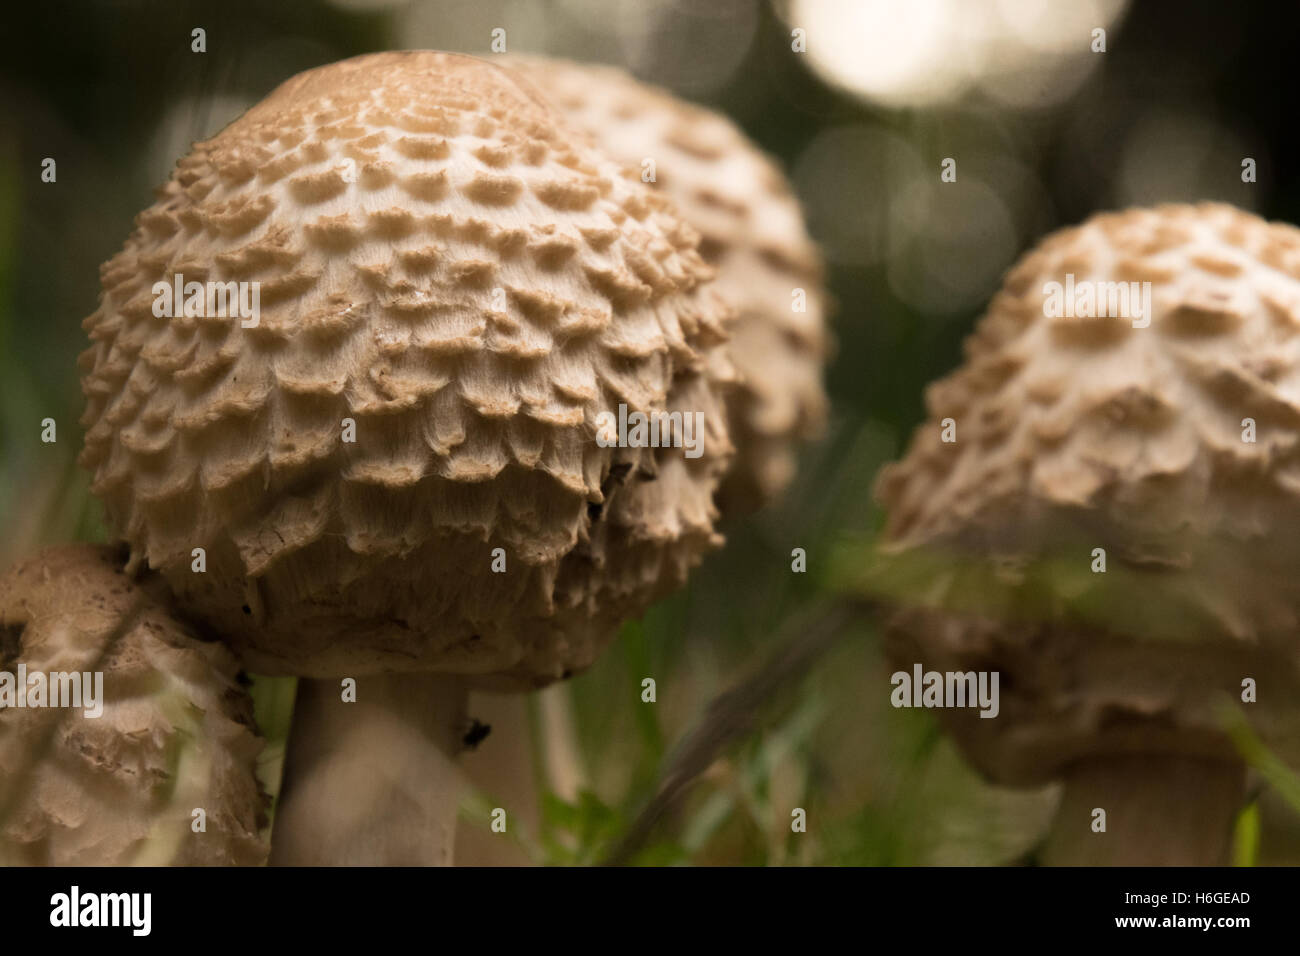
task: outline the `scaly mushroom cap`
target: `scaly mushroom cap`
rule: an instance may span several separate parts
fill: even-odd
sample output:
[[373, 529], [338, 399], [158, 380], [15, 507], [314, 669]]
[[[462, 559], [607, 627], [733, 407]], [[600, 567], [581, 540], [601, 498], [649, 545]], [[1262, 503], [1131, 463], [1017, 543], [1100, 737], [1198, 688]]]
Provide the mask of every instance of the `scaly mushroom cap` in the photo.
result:
[[[47, 688], [42, 706], [0, 707], [0, 863], [7, 865], [255, 865], [265, 863], [269, 846], [259, 831], [265, 826], [267, 800], [255, 776], [255, 762], [263, 744], [253, 731], [252, 700], [237, 681], [238, 663], [221, 643], [200, 641], [172, 615], [162, 590], [147, 590], [130, 581], [112, 550], [83, 544], [51, 548], [17, 565], [0, 578], [0, 668], [18, 684], [19, 665], [25, 665], [28, 689], [39, 672]], [[87, 717], [85, 705], [54, 708], [52, 674], [102, 673], [102, 715]], [[195, 809], [204, 810], [204, 831], [195, 833]]]
[[[83, 459], [112, 520], [141, 560], [161, 570], [179, 597], [235, 642], [252, 670], [322, 676], [400, 670], [475, 674], [486, 686], [540, 685], [588, 665], [619, 623], [679, 583], [704, 552], [720, 544], [711, 498], [731, 455], [720, 391], [728, 372], [718, 352], [731, 311], [704, 285], [712, 271], [697, 253], [698, 236], [664, 202], [567, 128], [562, 118], [509, 72], [470, 56], [412, 51], [360, 57], [299, 74], [183, 160], [120, 253], [104, 267], [102, 303], [86, 323], [95, 345], [82, 357], [89, 429]], [[260, 281], [260, 323], [252, 328], [225, 316], [156, 318], [151, 286], [176, 274], [198, 281]], [[595, 440], [603, 412], [615, 415], [621, 402], [632, 412], [699, 411], [706, 421], [702, 456], [684, 461], [682, 448], [603, 447]], [[196, 547], [206, 549], [207, 572], [190, 570]], [[497, 547], [507, 571], [491, 571]]]
[[[738, 310], [729, 351], [743, 382], [729, 397], [731, 433], [738, 452], [720, 496], [724, 512], [749, 510], [780, 494], [794, 475], [798, 442], [817, 436], [825, 424], [827, 402], [821, 379], [828, 350], [821, 260], [805, 228], [799, 204], [779, 169], [725, 116], [682, 101], [615, 68], [512, 54], [502, 60], [531, 81], [602, 149], [641, 176], [645, 160], [654, 161], [655, 185], [703, 237], [701, 254], [717, 268], [716, 287]], [[806, 310], [795, 311], [794, 289], [804, 289]]]
[[[927, 390], [928, 421], [917, 430], [905, 458], [882, 471], [876, 493], [888, 512], [882, 565], [903, 608], [889, 631], [897, 661], [943, 671], [1000, 670], [1002, 714], [991, 720], [969, 711], [943, 713], [975, 761], [997, 780], [1036, 783], [1072, 757], [1095, 752], [1165, 750], [1215, 756], [1230, 755], [1220, 704], [1240, 701], [1245, 677], [1258, 681], [1259, 702], [1244, 708], [1274, 745], [1293, 750], [1299, 742], [1294, 705], [1300, 685], [1300, 587], [1295, 576], [1300, 540], [1293, 532], [1300, 514], [1300, 231], [1217, 204], [1163, 206], [1101, 215], [1049, 237], [1014, 267], [966, 346], [965, 365]], [[1150, 283], [1150, 314], [1134, 316], [1140, 284], [1124, 317], [1121, 289], [1089, 283]], [[1085, 285], [1110, 316], [1088, 317]], [[955, 429], [955, 442], [943, 441], [945, 418]]]

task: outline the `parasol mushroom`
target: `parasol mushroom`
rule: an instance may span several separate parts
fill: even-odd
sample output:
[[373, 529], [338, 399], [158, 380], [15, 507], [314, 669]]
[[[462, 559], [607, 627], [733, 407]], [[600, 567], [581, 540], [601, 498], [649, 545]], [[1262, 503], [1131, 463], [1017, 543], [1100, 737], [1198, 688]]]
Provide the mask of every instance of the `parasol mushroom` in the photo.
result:
[[238, 681], [238, 662], [220, 642], [201, 639], [177, 618], [164, 590], [154, 581], [139, 586], [122, 572], [122, 556], [103, 546], [69, 545], [51, 548], [19, 563], [0, 578], [0, 863], [7, 865], [254, 865], [266, 862], [269, 846], [264, 834], [267, 800], [254, 772], [262, 743], [254, 731], [251, 698]]
[[[793, 478], [799, 444], [817, 436], [825, 425], [827, 400], [820, 380], [829, 349], [821, 260], [805, 228], [799, 204], [778, 167], [723, 115], [682, 100], [615, 67], [513, 53], [497, 59], [532, 83], [594, 144], [673, 202], [681, 216], [702, 235], [701, 255], [718, 270], [713, 287], [738, 310], [727, 351], [742, 379], [728, 394], [730, 432], [737, 451], [717, 499], [723, 514], [735, 517], [776, 499]], [[527, 734], [528, 714], [524, 698], [487, 695], [475, 698], [475, 709], [491, 711], [494, 731], [469, 769], [485, 783], [528, 772], [527, 764], [512, 759], [510, 738]], [[548, 691], [548, 714], [567, 709], [567, 698]], [[553, 749], [565, 749], [561, 739], [544, 720], [543, 735]], [[482, 859], [498, 859], [481, 839], [469, 853], [482, 848]]]
[[1234, 819], [1243, 802], [1246, 768], [1224, 721], [1234, 704], [1266, 742], [1292, 756], [1300, 744], [1295, 700], [1300, 683], [1300, 590], [1293, 584], [1300, 543], [1291, 532], [1300, 510], [1300, 231], [1224, 205], [1202, 203], [1107, 213], [1050, 236], [1013, 268], [967, 344], [965, 365], [927, 390], [928, 421], [918, 429], [904, 458], [883, 470], [876, 491], [888, 514], [881, 570], [898, 607], [886, 635], [896, 662], [946, 674], [995, 671], [1001, 676], [1000, 709], [991, 720], [970, 708], [939, 711], [969, 759], [995, 782], [1020, 786], [1065, 782], [1058, 815], [1043, 858], [1060, 863], [1225, 863]]
[[731, 435], [738, 452], [720, 494], [720, 508], [729, 515], [750, 510], [774, 499], [793, 479], [799, 443], [817, 436], [824, 426], [828, 405], [820, 377], [829, 352], [821, 259], [805, 228], [799, 204], [781, 171], [725, 116], [677, 98], [614, 67], [514, 54], [502, 60], [537, 86], [593, 142], [671, 200], [688, 223], [702, 234], [701, 253], [717, 269], [716, 290], [738, 309], [728, 350], [742, 381], [729, 395]]
[[[273, 844], [275, 862], [447, 862], [455, 820], [453, 756], [461, 745], [466, 688], [529, 690], [585, 669], [624, 621], [679, 584], [703, 554], [720, 544], [713, 497], [731, 456], [722, 395], [730, 373], [721, 347], [731, 310], [710, 291], [697, 237], [661, 199], [581, 140], [532, 89], [501, 68], [471, 57], [426, 51], [363, 56], [299, 74], [182, 160], [122, 251], [104, 267], [100, 308], [85, 322], [94, 344], [82, 357], [87, 433], [82, 459], [112, 523], [130, 545], [132, 566], [155, 567], [190, 610], [230, 641], [253, 671], [328, 679], [300, 684]], [[153, 288], [180, 275], [201, 282], [259, 282], [260, 313], [253, 321], [206, 313], [159, 317]], [[658, 448], [623, 432], [623, 422], [638, 415], [665, 421]], [[684, 429], [698, 420], [698, 455], [686, 455]], [[356, 703], [341, 701], [340, 678], [356, 678]], [[193, 571], [193, 549], [203, 548], [205, 571]]]

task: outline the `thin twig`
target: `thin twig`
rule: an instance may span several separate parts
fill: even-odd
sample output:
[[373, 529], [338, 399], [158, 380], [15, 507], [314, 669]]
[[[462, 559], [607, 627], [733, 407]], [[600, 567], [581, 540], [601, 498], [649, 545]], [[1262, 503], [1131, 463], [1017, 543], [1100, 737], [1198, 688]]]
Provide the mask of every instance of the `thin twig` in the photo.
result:
[[625, 865], [646, 842], [659, 820], [683, 798], [694, 782], [717, 758], [721, 751], [751, 730], [763, 707], [779, 691], [801, 679], [817, 659], [842, 637], [847, 623], [862, 612], [862, 606], [838, 601], [817, 606], [788, 625], [772, 656], [750, 676], [713, 699], [697, 721], [668, 756], [654, 795], [633, 821], [624, 836], [603, 861], [603, 865]]

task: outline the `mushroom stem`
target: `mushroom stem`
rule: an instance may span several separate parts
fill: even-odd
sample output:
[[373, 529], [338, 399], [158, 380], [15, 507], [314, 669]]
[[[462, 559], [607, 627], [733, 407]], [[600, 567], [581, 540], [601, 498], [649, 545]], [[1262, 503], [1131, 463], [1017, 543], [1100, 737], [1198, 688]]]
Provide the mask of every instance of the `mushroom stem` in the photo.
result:
[[557, 683], [537, 693], [547, 783], [552, 791], [563, 800], [577, 802], [582, 791], [589, 786], [578, 744], [572, 700], [569, 687], [562, 683]]
[[455, 756], [462, 749], [467, 693], [460, 679], [441, 675], [391, 674], [358, 678], [355, 702], [343, 702], [339, 681], [300, 679], [272, 838], [271, 865], [451, 865], [457, 815], [463, 780]]
[[[1246, 767], [1238, 761], [1154, 754], [1139, 754], [1082, 760], [1068, 767], [1058, 811], [1041, 859], [1049, 865], [1223, 865], [1229, 862], [1234, 821], [1244, 801]], [[1106, 832], [1093, 832], [1094, 810], [1105, 809]]]

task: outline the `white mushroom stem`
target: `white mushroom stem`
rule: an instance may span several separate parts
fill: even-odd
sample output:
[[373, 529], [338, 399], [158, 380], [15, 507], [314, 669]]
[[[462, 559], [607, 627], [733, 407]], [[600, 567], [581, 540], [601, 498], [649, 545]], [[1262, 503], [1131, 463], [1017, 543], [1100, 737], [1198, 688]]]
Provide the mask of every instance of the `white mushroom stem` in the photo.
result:
[[[470, 696], [473, 717], [490, 727], [490, 733], [480, 745], [464, 755], [461, 763], [468, 785], [478, 792], [479, 797], [501, 802], [515, 834], [538, 834], [541, 819], [542, 783], [534, 759], [533, 722], [530, 717], [530, 698], [523, 694], [475, 693]], [[532, 860], [525, 846], [513, 839], [505, 839], [486, 826], [467, 826], [458, 828], [455, 857], [458, 866], [531, 866]]]
[[[561, 681], [529, 695], [518, 693], [474, 693], [471, 699], [473, 715], [492, 729], [483, 745], [464, 757], [462, 765], [469, 783], [486, 796], [502, 800], [517, 832], [539, 834], [543, 789], [567, 802], [577, 802], [589, 783], [581, 757], [569, 685]], [[456, 858], [460, 866], [519, 866], [533, 863], [523, 845], [503, 839], [485, 827], [462, 827], [457, 834]], [[572, 849], [577, 847], [576, 835], [559, 832], [550, 835]]]
[[570, 687], [563, 683], [556, 683], [536, 694], [539, 711], [546, 775], [551, 791], [564, 800], [575, 803], [579, 798], [581, 791], [588, 788], [589, 784], [580, 751]]
[[467, 693], [460, 679], [440, 675], [393, 674], [357, 678], [356, 702], [343, 702], [339, 680], [300, 680], [272, 837], [271, 865], [451, 865], [463, 777], [455, 759], [463, 744]]
[[[1047, 865], [1226, 865], [1230, 857], [1234, 824], [1245, 795], [1245, 766], [1242, 762], [1156, 754], [1137, 755], [1083, 760], [1069, 767], [1057, 814], [1042, 856]], [[1105, 832], [1093, 832], [1095, 809], [1105, 809]]]

